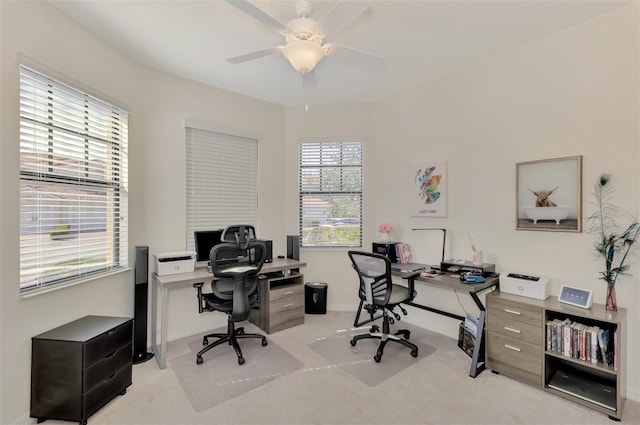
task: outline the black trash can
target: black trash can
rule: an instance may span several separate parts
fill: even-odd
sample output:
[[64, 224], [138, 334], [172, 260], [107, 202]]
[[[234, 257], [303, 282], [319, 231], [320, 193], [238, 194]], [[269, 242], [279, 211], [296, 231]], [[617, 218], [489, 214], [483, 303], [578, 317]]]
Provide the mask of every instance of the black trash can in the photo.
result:
[[305, 314], [326, 314], [327, 292], [328, 284], [321, 282], [310, 282], [305, 284]]

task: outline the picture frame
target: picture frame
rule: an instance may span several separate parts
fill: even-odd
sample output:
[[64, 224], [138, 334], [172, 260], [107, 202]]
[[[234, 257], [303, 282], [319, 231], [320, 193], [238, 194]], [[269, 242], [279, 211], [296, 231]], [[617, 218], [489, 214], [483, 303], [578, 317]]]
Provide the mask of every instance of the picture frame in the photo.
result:
[[410, 169], [412, 187], [411, 192], [410, 216], [417, 217], [447, 217], [447, 161], [439, 161], [414, 164]]
[[516, 163], [516, 230], [571, 232], [582, 232], [582, 156], [573, 156], [523, 162]]

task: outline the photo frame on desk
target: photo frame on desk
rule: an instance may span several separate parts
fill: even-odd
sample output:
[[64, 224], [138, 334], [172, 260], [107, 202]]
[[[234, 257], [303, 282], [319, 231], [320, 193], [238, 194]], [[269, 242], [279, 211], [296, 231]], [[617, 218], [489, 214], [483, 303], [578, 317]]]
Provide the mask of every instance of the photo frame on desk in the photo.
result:
[[582, 156], [559, 158], [516, 163], [516, 230], [552, 231], [563, 232], [582, 232]]
[[410, 215], [416, 217], [447, 217], [447, 161], [439, 161], [414, 165], [410, 168], [412, 181]]

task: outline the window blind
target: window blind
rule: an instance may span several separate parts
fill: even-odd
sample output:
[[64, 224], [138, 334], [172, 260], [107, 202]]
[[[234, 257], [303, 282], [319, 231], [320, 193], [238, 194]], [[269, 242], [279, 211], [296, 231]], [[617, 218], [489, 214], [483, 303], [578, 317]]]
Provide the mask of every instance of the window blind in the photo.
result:
[[128, 112], [25, 66], [20, 66], [20, 289], [23, 294], [53, 286], [67, 284], [127, 267], [128, 202], [127, 189]]
[[341, 141], [339, 142], [301, 142], [299, 146], [299, 227], [302, 247], [358, 247], [362, 245], [362, 194], [363, 166], [362, 143], [358, 141]]
[[208, 130], [187, 125], [186, 130], [186, 195], [187, 212], [186, 235], [187, 250], [195, 251], [194, 230], [215, 230], [234, 224], [257, 225], [258, 193], [258, 143], [257, 139]]

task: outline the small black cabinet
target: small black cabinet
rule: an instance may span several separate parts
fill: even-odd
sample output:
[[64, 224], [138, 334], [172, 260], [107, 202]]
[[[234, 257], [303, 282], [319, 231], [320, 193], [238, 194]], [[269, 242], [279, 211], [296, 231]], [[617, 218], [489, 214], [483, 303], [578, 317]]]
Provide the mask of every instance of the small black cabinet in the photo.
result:
[[394, 263], [398, 263], [398, 256], [396, 250], [396, 246], [399, 242], [385, 242], [381, 243], [377, 242], [372, 242], [372, 252], [375, 253], [385, 255], [389, 258], [390, 262]]
[[31, 393], [31, 401], [30, 416], [36, 418], [38, 423], [48, 419], [77, 421], [85, 425], [88, 418], [117, 395], [123, 395], [132, 381], [132, 344], [133, 320], [129, 318], [100, 316], [87, 316], [46, 332], [32, 338]]

